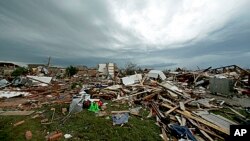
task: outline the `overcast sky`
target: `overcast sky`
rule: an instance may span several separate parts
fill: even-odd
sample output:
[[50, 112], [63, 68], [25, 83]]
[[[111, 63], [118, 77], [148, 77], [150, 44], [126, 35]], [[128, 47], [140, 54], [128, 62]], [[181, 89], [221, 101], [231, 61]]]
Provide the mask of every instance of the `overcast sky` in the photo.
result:
[[0, 60], [5, 61], [13, 61], [29, 63], [46, 63], [49, 56], [52, 58], [52, 65], [80, 65], [95, 66], [99, 63], [114, 62], [122, 66], [127, 62], [132, 62], [142, 66], [161, 68], [173, 68], [177, 67], [196, 68], [196, 67], [205, 68], [210, 66], [214, 67], [235, 64], [245, 67], [250, 67], [250, 0], [119, 0], [16, 0], [0, 0]]

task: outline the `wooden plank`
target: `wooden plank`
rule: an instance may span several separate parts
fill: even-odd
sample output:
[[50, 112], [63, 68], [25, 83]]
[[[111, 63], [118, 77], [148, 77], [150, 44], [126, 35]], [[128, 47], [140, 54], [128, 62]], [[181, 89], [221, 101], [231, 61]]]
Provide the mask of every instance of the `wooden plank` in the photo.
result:
[[26, 122], [23, 120], [21, 121], [20, 121], [14, 124], [13, 126], [15, 127], [24, 123]]
[[117, 99], [111, 100], [113, 101], [117, 101], [127, 98], [141, 94], [147, 93], [149, 91], [142, 91], [144, 92], [140, 92], [133, 94], [123, 97], [121, 97]]
[[222, 140], [224, 140], [224, 138], [207, 129], [203, 127], [202, 127], [195, 123], [192, 119], [188, 119], [189, 122], [200, 130], [202, 130], [209, 134]]
[[24, 115], [22, 116], [30, 115], [35, 112], [33, 111], [6, 111], [1, 113], [0, 114], [1, 115], [7, 116], [14, 115]]
[[197, 111], [192, 113], [214, 124], [228, 130], [229, 132], [230, 126], [231, 125], [236, 124], [238, 123], [228, 122], [228, 120], [225, 120], [224, 116], [222, 119], [221, 117], [216, 115], [212, 113], [210, 113], [206, 111]]
[[[165, 111], [165, 115], [167, 115], [174, 111], [181, 106], [179, 105], [176, 106], [171, 108], [170, 109], [170, 110], [166, 112]], [[192, 101], [193, 101], [193, 99], [190, 99], [186, 100], [183, 104], [183, 105]]]
[[65, 115], [66, 115], [67, 109], [68, 108], [62, 108], [62, 114]]
[[181, 123], [182, 126], [186, 126], [186, 118], [182, 117], [181, 120], [182, 118], [182, 125]]
[[153, 93], [142, 98], [143, 101], [152, 99], [153, 97], [159, 93], [160, 92], [157, 92]]
[[111, 111], [111, 114], [115, 114], [124, 113], [130, 113], [130, 111], [128, 110], [125, 110], [121, 111]]
[[161, 100], [163, 100], [163, 102], [166, 102], [172, 105], [176, 105], [176, 104], [169, 100], [165, 98], [164, 98], [160, 95], [158, 95], [158, 99]]
[[185, 94], [185, 93], [178, 92], [173, 90], [166, 87], [162, 84], [157, 82], [157, 84], [165, 89], [166, 89], [171, 92], [175, 94], [179, 95], [185, 98], [190, 98], [190, 96]]
[[179, 102], [180, 106], [180, 109], [184, 111], [185, 111], [185, 106], [183, 102]]
[[182, 126], [182, 121], [180, 117], [179, 116], [175, 116], [175, 117], [181, 126]]
[[55, 108], [51, 108], [51, 109], [53, 112], [51, 120], [51, 122], [53, 122], [55, 113], [56, 108], [55, 110]]
[[246, 117], [238, 112], [232, 108], [228, 107], [231, 111], [243, 118], [247, 118]]
[[162, 137], [164, 141], [169, 141], [169, 139], [166, 132], [164, 128], [162, 126], [161, 131], [162, 129]]
[[[186, 117], [186, 118], [190, 118], [197, 121], [198, 122], [199, 122], [209, 127], [221, 132], [226, 134], [229, 135], [229, 131], [226, 129], [220, 127], [201, 118], [199, 117], [193, 116], [190, 112], [186, 111], [183, 112], [183, 111], [176, 109], [176, 112]], [[163, 104], [161, 105], [167, 108], [171, 109], [176, 108], [169, 105], [165, 104]]]
[[210, 141], [214, 141], [205, 131], [201, 130], [199, 131]]

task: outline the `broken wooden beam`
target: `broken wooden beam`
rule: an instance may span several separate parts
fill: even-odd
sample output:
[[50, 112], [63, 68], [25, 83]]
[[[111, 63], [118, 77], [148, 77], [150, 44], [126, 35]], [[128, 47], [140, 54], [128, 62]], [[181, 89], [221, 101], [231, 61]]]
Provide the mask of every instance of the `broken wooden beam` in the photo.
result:
[[[179, 105], [176, 106], [172, 108], [166, 112], [165, 111], [165, 115], [167, 115], [174, 111], [181, 106]], [[189, 99], [184, 102], [183, 101], [183, 105], [188, 103], [194, 100], [195, 99]]]
[[111, 114], [115, 114], [126, 113], [130, 113], [130, 111], [128, 110], [125, 110], [121, 111], [111, 111]]
[[32, 115], [30, 114], [34, 113], [34, 111], [4, 111], [3, 113], [2, 111], [0, 115], [10, 116], [13, 115], [23, 115], [21, 116]]
[[[177, 109], [175, 111], [180, 114], [187, 118], [189, 118], [201, 123], [207, 126], [223, 133], [229, 135], [229, 131], [228, 130], [218, 126], [212, 123], [211, 123], [208, 121], [199, 117], [195, 116], [193, 116], [190, 112], [186, 111], [182, 111]], [[170, 109], [176, 108], [169, 105], [165, 104], [160, 104], [163, 106]]]
[[21, 121], [20, 121], [14, 124], [13, 126], [15, 127], [24, 123], [26, 121], [23, 120]]
[[224, 138], [209, 130], [201, 126], [196, 123], [191, 119], [188, 119], [189, 122], [193, 125], [200, 130], [204, 131], [209, 134], [222, 140], [224, 140]]

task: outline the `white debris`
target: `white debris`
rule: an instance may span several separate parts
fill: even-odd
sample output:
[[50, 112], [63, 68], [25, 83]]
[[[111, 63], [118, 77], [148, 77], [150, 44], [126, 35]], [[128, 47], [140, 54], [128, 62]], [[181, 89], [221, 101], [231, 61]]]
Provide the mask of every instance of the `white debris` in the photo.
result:
[[18, 96], [27, 96], [32, 95], [30, 93], [26, 92], [11, 91], [0, 91], [0, 98], [10, 98]]
[[64, 137], [66, 139], [68, 139], [72, 137], [73, 136], [69, 134], [65, 134]]

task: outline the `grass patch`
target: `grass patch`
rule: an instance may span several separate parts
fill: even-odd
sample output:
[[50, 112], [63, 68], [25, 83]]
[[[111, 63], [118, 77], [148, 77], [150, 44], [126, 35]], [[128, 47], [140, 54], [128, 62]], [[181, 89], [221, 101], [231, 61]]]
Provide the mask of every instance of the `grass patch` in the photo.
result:
[[[239, 112], [241, 114], [246, 117], [247, 118], [246, 119], [245, 119], [239, 116], [235, 113], [231, 111], [231, 110], [227, 108], [222, 108], [224, 109], [216, 110], [211, 110], [209, 111], [215, 114], [220, 115], [224, 117], [229, 119], [230, 120], [234, 121], [240, 124], [246, 124], [246, 122], [250, 122], [249, 121], [250, 114], [245, 111], [245, 109], [235, 109], [235, 111]], [[248, 119], [249, 120], [245, 120], [247, 119]]]
[[[106, 119], [106, 117], [97, 117], [96, 114], [85, 109], [81, 113], [73, 114], [63, 125], [61, 121], [64, 116], [61, 112], [61, 108], [69, 106], [67, 105], [53, 105], [49, 106], [46, 106], [38, 111], [45, 110], [43, 114], [43, 118], [51, 119], [53, 111], [49, 110], [53, 107], [56, 108], [55, 117], [54, 116], [55, 121], [51, 124], [47, 125], [42, 125], [40, 122], [42, 118], [32, 119], [31, 118], [34, 114], [30, 116], [0, 116], [0, 140], [8, 141], [9, 140], [17, 140], [21, 141], [26, 139], [24, 135], [27, 130], [29, 130], [32, 132], [33, 136], [32, 140], [45, 140], [45, 136], [47, 135], [47, 132], [52, 132], [58, 130], [66, 134], [70, 134], [73, 136], [70, 140], [79, 140], [94, 141], [99, 140], [124, 141], [122, 140], [133, 141], [137, 140], [140, 141], [148, 141], [152, 140], [153, 141], [162, 140], [159, 135], [160, 133], [160, 128], [155, 125], [155, 119], [145, 119], [147, 112], [146, 110], [142, 110], [142, 114], [144, 118], [134, 116], [130, 116], [128, 123], [121, 127], [117, 125], [113, 127], [112, 122], [111, 115], [109, 115], [109, 119]], [[119, 110], [128, 110], [128, 105], [115, 103], [109, 103], [106, 111]], [[25, 123], [16, 127], [13, 127], [13, 124], [24, 119]], [[64, 140], [64, 138], [61, 139]]]

